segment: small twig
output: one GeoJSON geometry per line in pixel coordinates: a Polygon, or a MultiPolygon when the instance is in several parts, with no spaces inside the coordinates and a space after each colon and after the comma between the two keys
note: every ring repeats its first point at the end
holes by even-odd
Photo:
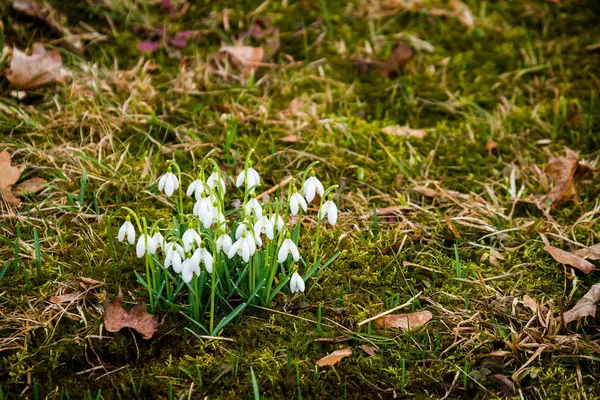
{"type": "Polygon", "coordinates": [[[276,185],[257,196],[257,198],[263,198],[264,201],[263,195],[264,196],[269,195],[277,190],[281,187],[283,187],[289,183],[293,178],[293,176],[289,176],[276,185]]]}
{"type": "Polygon", "coordinates": [[[399,306],[393,308],[377,315],[373,317],[367,319],[357,324],[357,326],[361,326],[367,323],[389,314],[400,309],[412,304],[413,301],[423,293],[422,291],[418,293],[418,294],[414,296],[405,303],[399,306]]]}

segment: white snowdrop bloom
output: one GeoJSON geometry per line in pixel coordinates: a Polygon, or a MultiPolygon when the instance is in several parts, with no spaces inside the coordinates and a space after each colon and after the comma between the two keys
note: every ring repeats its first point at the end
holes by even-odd
{"type": "Polygon", "coordinates": [[[240,238],[245,231],[249,231],[251,228],[249,227],[253,226],[248,222],[250,221],[246,220],[240,223],[239,223],[236,229],[235,236],[236,240],[240,238]]]}
{"type": "Polygon", "coordinates": [[[169,170],[164,174],[161,177],[158,184],[159,191],[164,191],[168,198],[173,194],[175,190],[179,188],[179,182],[176,175],[171,171],[170,167],[169,170]]]}
{"type": "Polygon", "coordinates": [[[212,273],[213,263],[213,258],[212,254],[205,248],[203,247],[199,249],[200,251],[200,258],[201,260],[204,264],[206,269],[209,274],[212,273]]]}
{"type": "Polygon", "coordinates": [[[158,230],[152,237],[154,241],[156,244],[157,248],[159,248],[164,251],[165,241],[163,236],[158,230]]]}
{"type": "Polygon", "coordinates": [[[260,177],[257,171],[254,168],[250,167],[246,170],[241,171],[236,180],[236,186],[239,187],[245,183],[250,188],[252,193],[256,186],[260,185],[260,177]],[[247,173],[248,178],[248,182],[245,181],[247,173]]]}
{"type": "Polygon", "coordinates": [[[254,196],[246,203],[245,210],[245,214],[249,216],[251,212],[254,212],[255,217],[258,219],[262,214],[262,207],[258,200],[257,200],[255,196],[254,196]]]}
{"type": "Polygon", "coordinates": [[[202,241],[200,236],[196,230],[189,227],[183,235],[182,239],[185,251],[188,252],[192,250],[194,242],[198,247],[200,246],[202,241]]]}
{"type": "Polygon", "coordinates": [[[136,254],[138,258],[142,258],[145,254],[147,250],[147,253],[151,255],[156,253],[157,244],[152,237],[146,234],[142,234],[139,238],[136,247],[136,254]],[[147,249],[146,247],[146,240],[147,242],[147,249]]]}
{"type": "Polygon", "coordinates": [[[291,215],[297,215],[300,207],[302,207],[305,213],[307,210],[307,204],[305,199],[297,192],[295,192],[291,195],[290,200],[290,207],[291,215]]]}
{"type": "Polygon", "coordinates": [[[208,197],[200,197],[196,202],[194,205],[193,210],[193,214],[202,220],[212,206],[212,202],[210,198],[208,197]]]}
{"type": "Polygon", "coordinates": [[[200,249],[197,249],[192,256],[184,261],[181,266],[181,272],[182,278],[184,282],[188,283],[192,280],[194,272],[198,277],[201,272],[199,267],[201,259],[200,249]]]}
{"type": "Polygon", "coordinates": [[[254,231],[260,235],[261,234],[265,234],[271,241],[274,237],[274,229],[273,224],[266,215],[262,215],[258,220],[254,226],[254,231]]]}
{"type": "Polygon", "coordinates": [[[270,218],[269,219],[273,226],[275,226],[280,233],[285,224],[283,218],[282,219],[281,215],[271,214],[270,218]]]}
{"type": "Polygon", "coordinates": [[[216,251],[220,251],[222,250],[227,255],[233,243],[231,238],[228,234],[223,234],[217,239],[216,244],[216,251]]]}
{"type": "Polygon", "coordinates": [[[318,214],[320,220],[327,216],[329,224],[333,226],[336,224],[338,215],[338,210],[336,205],[331,198],[325,202],[321,207],[318,214]]]}
{"type": "Polygon", "coordinates": [[[167,268],[171,266],[173,267],[174,272],[179,273],[181,272],[181,267],[185,254],[184,250],[182,246],[174,242],[170,242],[165,245],[165,252],[166,254],[164,263],[164,267],[167,268]]]}
{"type": "Polygon", "coordinates": [[[290,254],[292,255],[293,259],[297,262],[300,258],[299,252],[297,247],[295,243],[293,242],[291,238],[286,238],[282,244],[279,250],[278,255],[278,262],[281,263],[285,262],[290,254]]]}
{"type": "Polygon", "coordinates": [[[205,214],[202,218],[202,222],[205,229],[207,229],[214,224],[217,224],[225,221],[225,217],[220,211],[216,204],[212,204],[207,210],[205,214]]]}
{"type": "Polygon", "coordinates": [[[290,290],[292,294],[304,292],[305,290],[305,283],[302,277],[296,272],[294,272],[290,280],[290,290]]]}
{"type": "Polygon", "coordinates": [[[209,177],[206,182],[207,186],[214,190],[217,185],[221,187],[221,191],[223,194],[227,191],[226,190],[224,179],[220,177],[218,172],[215,170],[209,177]]]}
{"type": "Polygon", "coordinates": [[[230,248],[227,254],[231,260],[236,254],[243,258],[244,262],[248,262],[250,257],[250,250],[248,246],[248,241],[247,243],[245,232],[230,248]]]}
{"type": "Polygon", "coordinates": [[[136,235],[134,227],[130,220],[130,216],[127,216],[126,220],[122,225],[119,230],[118,235],[118,241],[123,242],[126,237],[128,241],[132,246],[135,242],[135,237],[136,235]]]}
{"type": "Polygon", "coordinates": [[[186,194],[189,198],[193,195],[195,196],[196,200],[199,200],[202,194],[208,193],[208,189],[206,184],[204,183],[200,177],[199,177],[191,183],[188,187],[186,194]]]}
{"type": "Polygon", "coordinates": [[[324,192],[324,188],[322,184],[314,174],[314,171],[311,171],[311,175],[304,183],[304,196],[307,202],[312,202],[315,197],[315,193],[319,193],[319,196],[323,196],[324,192]]]}

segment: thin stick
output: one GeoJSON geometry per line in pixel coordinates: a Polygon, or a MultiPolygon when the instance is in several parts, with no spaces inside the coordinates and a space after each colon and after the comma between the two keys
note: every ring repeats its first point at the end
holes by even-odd
{"type": "Polygon", "coordinates": [[[421,290],[421,292],[414,296],[405,303],[399,306],[393,308],[377,315],[367,319],[357,324],[357,326],[361,326],[367,323],[389,314],[400,309],[412,304],[413,301],[423,293],[421,290]]]}
{"type": "Polygon", "coordinates": [[[293,176],[289,176],[276,185],[257,196],[257,198],[261,198],[266,195],[268,195],[274,192],[280,188],[281,187],[285,187],[293,178],[293,176]]]}

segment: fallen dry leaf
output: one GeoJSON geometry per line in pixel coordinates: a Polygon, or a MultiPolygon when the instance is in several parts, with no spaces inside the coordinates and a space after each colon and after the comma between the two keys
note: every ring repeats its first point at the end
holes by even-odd
{"type": "Polygon", "coordinates": [[[439,192],[437,190],[430,188],[422,186],[417,185],[412,189],[418,192],[427,197],[435,197],[439,196],[439,192]]]}
{"type": "Polygon", "coordinates": [[[525,294],[523,297],[523,305],[528,308],[532,311],[537,313],[537,309],[538,305],[537,306],[537,301],[529,296],[530,295],[525,294]]]}
{"type": "Polygon", "coordinates": [[[59,81],[64,78],[67,74],[66,70],[62,67],[62,60],[59,52],[55,50],[51,50],[47,51],[40,43],[35,43],[33,47],[32,54],[28,55],[15,47],[12,52],[12,58],[9,67],[6,71],[5,76],[12,85],[21,89],[31,89],[59,81]]]}
{"type": "Polygon", "coordinates": [[[293,134],[294,135],[290,135],[279,138],[280,141],[286,143],[297,143],[300,139],[301,138],[297,135],[293,134]]]}
{"type": "Polygon", "coordinates": [[[574,267],[580,270],[586,274],[590,273],[596,268],[593,264],[579,256],[565,251],[560,249],[549,245],[544,247],[544,248],[554,259],[560,263],[574,267]]]}
{"type": "Polygon", "coordinates": [[[344,349],[337,350],[322,358],[315,363],[319,366],[332,366],[336,364],[341,360],[346,357],[352,355],[352,350],[349,348],[342,348],[344,349]]]}
{"type": "Polygon", "coordinates": [[[403,330],[408,330],[425,325],[432,317],[432,313],[429,311],[420,311],[422,312],[417,312],[405,314],[393,314],[378,318],[375,322],[379,328],[399,328],[403,330]]]}
{"type": "Polygon", "coordinates": [[[583,298],[579,300],[573,308],[563,314],[563,320],[566,325],[574,321],[578,321],[583,318],[589,316],[593,318],[596,314],[596,305],[600,300],[600,284],[594,284],[590,289],[584,296],[583,298]]]}
{"type": "Polygon", "coordinates": [[[85,289],[86,289],[91,286],[101,285],[104,283],[102,282],[91,278],[83,277],[79,277],[80,285],[81,286],[85,289]]]}
{"type": "Polygon", "coordinates": [[[400,42],[395,43],[393,47],[390,55],[384,64],[381,71],[383,76],[389,78],[393,78],[398,75],[398,73],[402,71],[407,63],[412,59],[414,55],[414,51],[408,43],[403,41],[398,41],[400,42]]]}
{"type": "Polygon", "coordinates": [[[585,259],[598,260],[600,260],[600,243],[586,248],[583,248],[573,252],[572,254],[585,259]]]}
{"type": "Polygon", "coordinates": [[[332,337],[318,338],[314,340],[315,342],[324,343],[331,343],[336,344],[346,342],[350,340],[350,339],[344,336],[339,336],[341,337],[332,337]]]}
{"type": "Polygon", "coordinates": [[[45,179],[36,177],[23,181],[13,188],[13,192],[18,195],[22,195],[27,194],[36,193],[42,190],[47,186],[47,182],[45,179]]]}
{"type": "Polygon", "coordinates": [[[593,172],[593,168],[590,165],[580,164],[580,158],[578,153],[567,148],[565,156],[553,157],[543,171],[554,181],[554,186],[548,195],[551,201],[551,207],[564,203],[573,199],[577,202],[579,199],[577,192],[578,187],[581,181],[591,176],[593,172]]]}
{"type": "Polygon", "coordinates": [[[0,153],[0,190],[8,189],[11,186],[18,181],[21,171],[18,167],[11,166],[11,158],[9,153],[5,150],[0,153]]]}
{"type": "Polygon", "coordinates": [[[263,47],[241,46],[221,46],[220,53],[227,55],[234,67],[244,73],[250,73],[251,70],[260,66],[265,57],[265,51],[263,47]]]}
{"type": "Polygon", "coordinates": [[[372,356],[376,355],[379,349],[375,346],[369,345],[361,345],[360,348],[364,351],[370,356],[372,356]]]}
{"type": "Polygon", "coordinates": [[[422,138],[426,136],[426,131],[423,129],[413,129],[408,126],[392,125],[394,126],[387,126],[382,128],[382,132],[386,134],[396,136],[403,137],[418,138],[422,138]]]}
{"type": "Polygon", "coordinates": [[[81,292],[72,292],[74,293],[70,293],[51,297],[49,300],[52,303],[56,304],[65,303],[69,303],[77,300],[84,299],[85,299],[86,295],[81,292]]]}
{"type": "Polygon", "coordinates": [[[157,328],[158,324],[156,317],[148,313],[144,304],[137,304],[128,312],[123,309],[123,295],[120,289],[119,293],[114,301],[105,301],[105,311],[103,315],[104,324],[108,332],[117,332],[123,328],[128,327],[133,329],[142,334],[145,339],[150,339],[154,334],[157,328]]]}

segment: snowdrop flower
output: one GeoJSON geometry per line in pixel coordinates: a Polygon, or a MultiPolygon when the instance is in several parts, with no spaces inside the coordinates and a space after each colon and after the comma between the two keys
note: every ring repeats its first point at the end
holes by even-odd
{"type": "Polygon", "coordinates": [[[127,216],[125,221],[120,228],[118,234],[118,241],[123,242],[126,237],[128,241],[132,246],[135,242],[135,237],[136,235],[134,227],[130,220],[130,216],[127,216]]]}
{"type": "Polygon", "coordinates": [[[304,292],[305,290],[305,283],[302,277],[296,272],[294,272],[290,280],[290,290],[292,294],[304,292]]]}
{"type": "Polygon", "coordinates": [[[332,201],[332,197],[330,194],[329,198],[321,207],[318,214],[319,219],[323,219],[326,215],[329,223],[332,226],[336,224],[338,211],[336,204],[332,201]]]}
{"type": "Polygon", "coordinates": [[[168,198],[173,194],[175,190],[179,188],[179,182],[176,176],[172,171],[171,167],[169,167],[168,171],[164,174],[161,177],[158,184],[159,191],[164,191],[168,198]]]}
{"type": "Polygon", "coordinates": [[[191,183],[188,188],[186,192],[187,197],[191,197],[193,193],[195,195],[196,201],[200,199],[202,194],[207,193],[208,193],[208,190],[205,183],[202,180],[200,176],[198,176],[198,178],[191,183]]]}
{"type": "Polygon", "coordinates": [[[248,246],[248,242],[246,239],[246,232],[243,232],[242,236],[231,246],[227,254],[231,260],[236,254],[242,257],[245,263],[249,261],[250,253],[250,249],[248,246]]]}
{"type": "Polygon", "coordinates": [[[299,252],[297,246],[289,236],[284,240],[278,253],[278,262],[281,263],[285,262],[291,253],[293,258],[296,263],[300,258],[299,252]]]}
{"type": "Polygon", "coordinates": [[[194,242],[199,246],[200,246],[202,241],[200,236],[197,231],[190,227],[186,231],[183,235],[182,239],[185,251],[188,252],[192,249],[194,242]]]}
{"type": "Polygon", "coordinates": [[[257,246],[262,246],[262,240],[258,231],[254,231],[253,227],[246,221],[240,224],[239,224],[236,230],[236,239],[240,240],[239,239],[245,235],[247,240],[250,251],[250,255],[254,254],[257,246]]]}
{"type": "Polygon", "coordinates": [[[271,241],[274,237],[274,229],[273,224],[266,215],[264,212],[263,214],[258,220],[254,226],[254,231],[259,234],[265,234],[271,241]]]}
{"type": "Polygon", "coordinates": [[[164,251],[165,241],[163,236],[158,230],[152,237],[152,238],[156,244],[157,248],[159,248],[164,251]]]}
{"type": "Polygon", "coordinates": [[[182,246],[174,242],[171,242],[165,245],[166,250],[166,254],[164,263],[164,267],[167,268],[171,266],[173,267],[174,272],[179,273],[181,272],[181,267],[184,257],[185,259],[185,254],[184,250],[182,246]]]}
{"type": "Polygon", "coordinates": [[[311,171],[311,176],[305,181],[303,186],[304,190],[304,196],[308,202],[312,202],[315,197],[315,193],[319,193],[319,196],[323,196],[324,192],[324,188],[322,184],[315,175],[315,171],[311,171]]]}
{"type": "Polygon", "coordinates": [[[291,195],[290,200],[290,207],[291,215],[297,215],[300,207],[302,207],[305,213],[307,210],[307,204],[305,199],[300,195],[294,187],[294,193],[291,195]]]}
{"type": "Polygon", "coordinates": [[[215,169],[215,170],[209,177],[206,183],[209,188],[214,189],[217,185],[220,186],[222,194],[224,194],[226,190],[225,185],[224,179],[219,176],[219,172],[215,169]]]}
{"type": "Polygon", "coordinates": [[[220,211],[216,202],[211,204],[209,208],[207,209],[205,214],[202,218],[203,225],[205,229],[207,229],[214,224],[226,221],[223,215],[220,211]]]}
{"type": "Polygon", "coordinates": [[[197,216],[198,218],[202,220],[207,213],[208,213],[209,209],[212,205],[211,199],[209,197],[205,197],[201,196],[194,205],[193,210],[193,214],[197,216]]]}
{"type": "Polygon", "coordinates": [[[239,187],[245,183],[246,173],[248,177],[248,182],[245,184],[250,188],[252,193],[256,186],[260,185],[260,178],[258,172],[254,168],[250,167],[246,170],[242,170],[237,177],[236,182],[236,186],[239,187]]]}
{"type": "Polygon", "coordinates": [[[203,262],[208,273],[210,274],[212,273],[213,261],[213,257],[211,253],[204,247],[201,247],[199,250],[200,258],[202,262],[203,262]]]}
{"type": "Polygon", "coordinates": [[[157,244],[153,238],[147,234],[142,234],[139,238],[136,247],[136,254],[138,258],[142,258],[146,252],[151,255],[156,253],[157,244]],[[146,241],[147,243],[147,249],[146,246],[146,241]]]}
{"type": "Polygon", "coordinates": [[[233,243],[232,240],[230,236],[226,234],[221,234],[223,235],[220,235],[216,242],[216,250],[217,252],[222,250],[227,255],[233,243]]]}
{"type": "Polygon", "coordinates": [[[262,207],[259,202],[256,198],[255,194],[247,203],[245,207],[245,214],[249,216],[250,212],[254,212],[256,218],[258,219],[262,214],[262,207]]]}
{"type": "Polygon", "coordinates": [[[181,272],[184,282],[188,283],[192,280],[194,272],[198,277],[201,272],[199,267],[201,259],[200,249],[197,249],[190,258],[187,258],[183,263],[181,267],[181,272]]]}
{"type": "Polygon", "coordinates": [[[278,232],[282,232],[281,231],[284,226],[284,222],[282,217],[280,216],[282,215],[271,214],[270,219],[271,224],[277,228],[278,232]]]}

